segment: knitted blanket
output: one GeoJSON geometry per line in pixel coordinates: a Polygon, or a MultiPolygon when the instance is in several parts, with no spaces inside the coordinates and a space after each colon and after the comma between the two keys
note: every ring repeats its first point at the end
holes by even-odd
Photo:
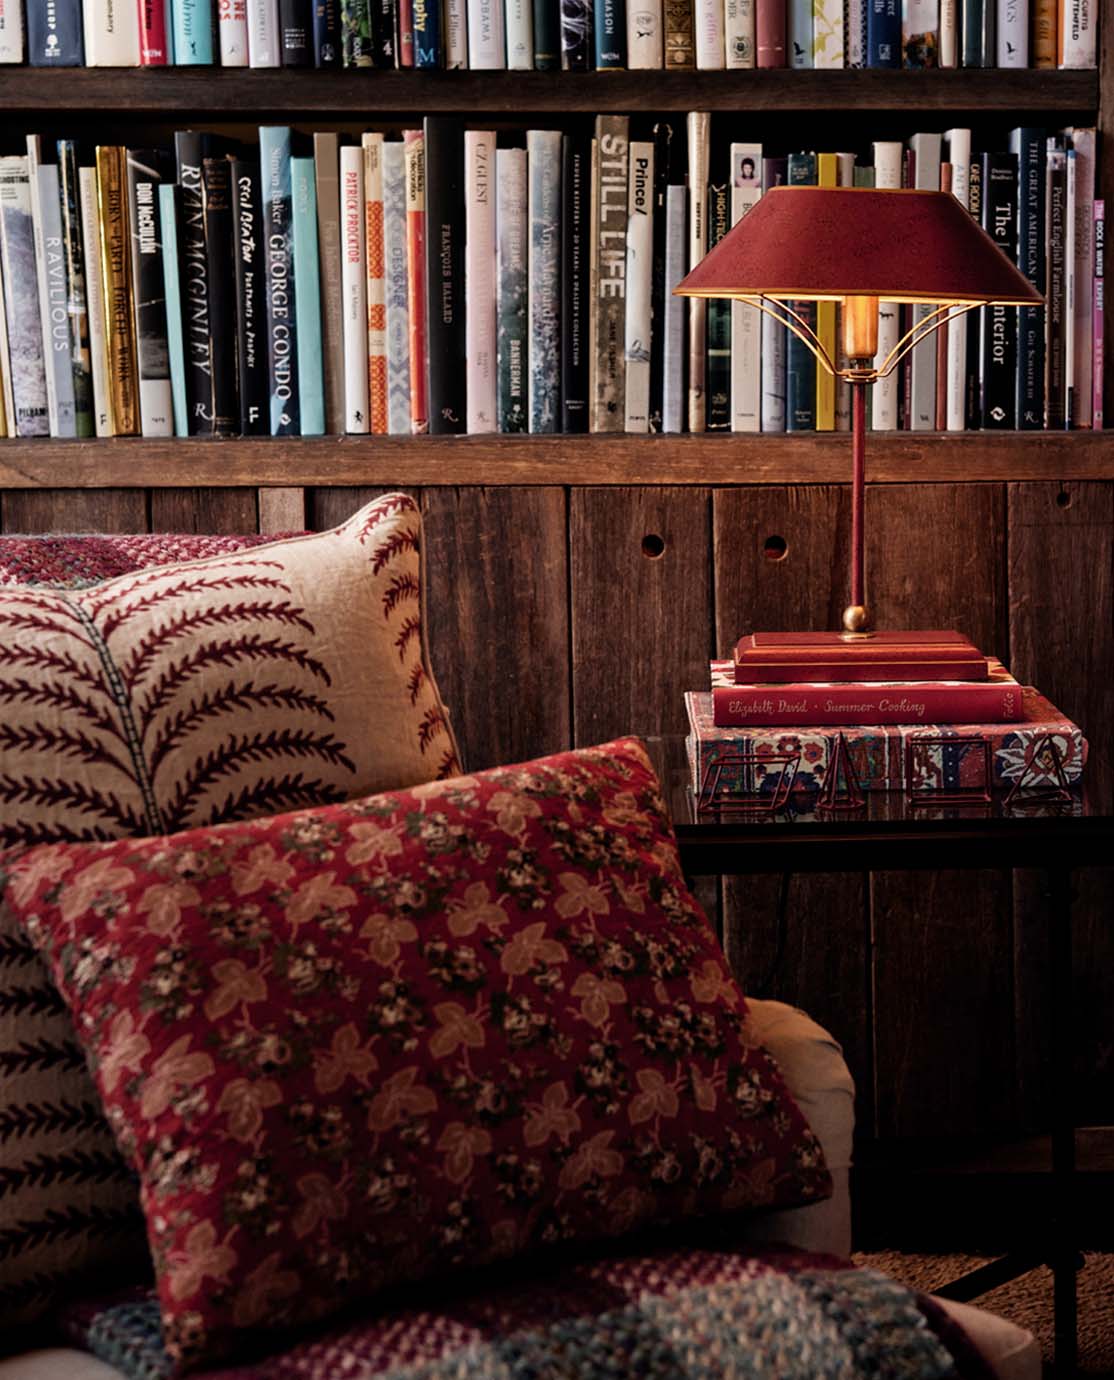
{"type": "MultiPolygon", "coordinates": [[[[748,1250],[660,1250],[545,1269],[524,1267],[472,1276],[467,1284],[409,1294],[310,1335],[301,1333],[275,1353],[205,1374],[208,1380],[585,1380],[711,1380],[715,1377],[767,1380],[984,1380],[991,1374],[962,1334],[928,1301],[878,1272],[780,1248],[748,1250]]],[[[73,1339],[134,1380],[168,1380],[173,1371],[161,1343],[157,1305],[151,1296],[136,1292],[130,1299],[74,1305],[65,1323],[73,1339]]]]}

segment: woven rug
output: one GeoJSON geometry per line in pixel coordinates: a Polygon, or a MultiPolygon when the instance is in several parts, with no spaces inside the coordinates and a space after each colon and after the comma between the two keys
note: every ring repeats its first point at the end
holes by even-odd
{"type": "MultiPolygon", "coordinates": [[[[1114,1254],[1086,1253],[1085,1266],[1078,1277],[1080,1380],[1114,1380],[1114,1254]]],[[[1032,1331],[1039,1339],[1046,1362],[1052,1359],[1052,1274],[1047,1268],[1042,1268],[997,1289],[973,1302],[1032,1331]]],[[[856,1254],[855,1262],[881,1270],[915,1289],[928,1291],[985,1262],[989,1257],[957,1254],[943,1255],[911,1254],[895,1251],[856,1254]]]]}

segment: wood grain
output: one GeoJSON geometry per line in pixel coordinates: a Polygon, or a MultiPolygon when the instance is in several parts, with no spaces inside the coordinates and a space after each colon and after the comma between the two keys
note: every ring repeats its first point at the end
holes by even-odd
{"type": "Polygon", "coordinates": [[[224,534],[256,533],[259,529],[256,494],[248,489],[184,488],[153,490],[150,496],[150,525],[153,532],[178,532],[224,534]]]}
{"type": "Polygon", "coordinates": [[[526,759],[567,748],[571,739],[566,498],[562,489],[466,489],[434,488],[423,491],[424,607],[430,658],[445,702],[449,705],[466,764],[471,770],[526,759]]]}
{"type": "Polygon", "coordinates": [[[292,487],[259,489],[258,494],[259,532],[266,533],[303,530],[306,526],[306,495],[304,489],[292,487]]]}
{"type": "Polygon", "coordinates": [[[3,532],[34,534],[56,532],[140,533],[148,530],[147,496],[139,489],[54,489],[9,492],[0,495],[0,510],[3,532]]]}

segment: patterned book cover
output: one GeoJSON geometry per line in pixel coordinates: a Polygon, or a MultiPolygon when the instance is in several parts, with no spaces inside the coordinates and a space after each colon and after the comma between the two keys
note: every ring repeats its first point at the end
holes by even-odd
{"type": "MultiPolygon", "coordinates": [[[[78,171],[84,256],[86,267],[86,289],[95,434],[99,437],[111,437],[114,433],[107,347],[107,329],[104,284],[101,268],[102,254],[96,168],[84,165],[78,171]]],[[[181,428],[175,434],[186,436],[186,411],[183,392],[181,404],[181,428]]],[[[180,373],[184,391],[184,356],[180,373]]],[[[176,251],[173,270],[177,271],[176,251]]],[[[175,209],[175,236],[177,218],[175,209]]]]}
{"type": "Polygon", "coordinates": [[[364,192],[364,154],[362,148],[345,144],[340,150],[340,194],[342,245],[342,287],[345,420],[345,431],[350,434],[368,433],[369,389],[367,312],[366,241],[366,214],[364,192]]]}
{"type": "Polygon", "coordinates": [[[368,385],[368,431],[375,434],[388,434],[388,403],[384,242],[383,235],[383,190],[382,155],[384,136],[376,131],[363,134],[364,178],[363,190],[365,218],[368,385]]]}
{"type": "Polygon", "coordinates": [[[867,0],[867,42],[866,65],[872,68],[895,69],[902,65],[901,38],[901,0],[867,0]]]}
{"type": "Polygon", "coordinates": [[[131,275],[128,239],[125,150],[118,146],[98,146],[96,150],[98,201],[101,235],[108,364],[115,435],[139,435],[139,407],[131,275]]]}
{"type": "Polygon", "coordinates": [[[15,434],[20,437],[49,435],[49,422],[41,321],[39,310],[29,175],[26,156],[0,156],[0,246],[15,418],[15,434]]]}
{"type": "Polygon", "coordinates": [[[663,0],[665,35],[664,47],[665,67],[669,70],[691,70],[695,68],[694,11],[694,0],[663,0]]]}
{"type": "MultiPolygon", "coordinates": [[[[1079,780],[1087,757],[1087,743],[1080,730],[1033,688],[1022,687],[1024,717],[1020,722],[976,725],[890,725],[831,728],[717,728],[713,721],[712,692],[686,692],[685,700],[690,729],[687,745],[694,792],[698,790],[710,765],[743,750],[757,754],[800,753],[794,788],[804,792],[817,791],[823,784],[828,761],[840,733],[846,741],[860,786],[865,790],[903,790],[910,784],[923,788],[949,788],[980,784],[982,755],[953,740],[978,738],[990,743],[993,787],[1008,788],[1030,768],[1032,776],[1051,778],[1053,768],[1043,749],[1050,738],[1059,751],[1067,782],[1079,780]],[[953,745],[926,746],[913,757],[921,772],[914,783],[906,783],[906,743],[926,738],[943,738],[953,745]]],[[[760,764],[753,767],[752,789],[773,791],[781,766],[766,769],[760,764]]],[[[723,780],[730,787],[739,784],[740,767],[725,766],[723,780]]]]}
{"type": "Polygon", "coordinates": [[[391,435],[405,435],[410,433],[410,372],[405,160],[404,146],[401,141],[386,141],[383,150],[384,242],[387,336],[388,396],[388,428],[391,435]]]}
{"type": "MultiPolygon", "coordinates": [[[[170,376],[162,244],[158,205],[159,191],[164,175],[163,158],[160,150],[144,149],[127,151],[127,192],[138,373],[141,435],[147,436],[169,436],[173,434],[173,397],[170,376]]],[[[235,405],[236,371],[232,349],[223,363],[231,382],[231,400],[235,405]]],[[[227,196],[228,162],[223,162],[224,192],[227,196]]],[[[234,431],[239,417],[228,415],[229,432],[234,431]]],[[[230,243],[228,247],[228,270],[231,278],[232,260],[230,243]]],[[[231,220],[229,207],[228,228],[230,233],[231,220]]]]}
{"type": "Polygon", "coordinates": [[[426,303],[428,290],[426,272],[426,192],[424,135],[422,130],[405,130],[404,135],[406,182],[408,313],[410,348],[410,408],[411,430],[413,434],[426,434],[429,429],[428,361],[426,331],[426,303]]]}
{"type": "Polygon", "coordinates": [[[562,141],[561,312],[561,432],[568,434],[587,432],[589,420],[589,346],[588,339],[590,278],[589,263],[592,234],[591,196],[591,141],[586,134],[564,134],[562,141]]]}
{"type": "Polygon", "coordinates": [[[190,435],[209,435],[212,430],[211,400],[212,396],[211,377],[208,263],[205,244],[202,169],[209,136],[193,131],[179,131],[175,135],[179,222],[178,243],[184,340],[186,356],[186,384],[190,435]]]}
{"type": "Polygon", "coordinates": [[[371,17],[368,0],[341,0],[341,29],[344,67],[373,67],[371,17]]]}
{"type": "Polygon", "coordinates": [[[210,0],[173,0],[174,30],[173,36],[175,65],[210,65],[213,61],[212,33],[213,29],[211,5],[210,0]]]}
{"type": "Polygon", "coordinates": [[[592,327],[591,367],[593,375],[591,430],[595,432],[622,432],[625,418],[625,286],[627,211],[629,164],[629,117],[621,115],[598,115],[595,122],[596,168],[594,195],[596,218],[592,248],[594,293],[591,305],[592,327]]]}
{"type": "Polygon", "coordinates": [[[591,65],[592,51],[592,0],[560,0],[561,69],[567,71],[587,71],[591,65]]]}
{"type": "Polygon", "coordinates": [[[426,344],[429,385],[429,429],[432,434],[464,433],[466,426],[465,289],[464,276],[464,122],[457,117],[427,116],[424,122],[427,293],[426,344]]]}
{"type": "Polygon", "coordinates": [[[497,149],[496,156],[497,204],[496,208],[498,424],[500,432],[519,432],[527,430],[527,371],[528,225],[527,221],[528,175],[526,149],[497,149]]]}
{"type": "Polygon", "coordinates": [[[298,344],[297,361],[300,434],[304,436],[323,435],[325,430],[325,409],[320,291],[317,269],[318,255],[314,162],[311,157],[291,157],[293,258],[296,332],[298,344]]]}
{"type": "Polygon", "coordinates": [[[290,159],[291,155],[291,130],[284,126],[261,126],[259,131],[261,200],[266,244],[265,271],[271,435],[299,435],[300,425],[297,364],[298,353],[294,295],[296,289],[291,232],[292,207],[290,159]]]}
{"type": "Polygon", "coordinates": [[[318,222],[319,278],[324,346],[324,377],[327,434],[344,433],[344,385],[339,180],[339,140],[336,132],[316,132],[314,136],[315,188],[318,222]]]}
{"type": "Polygon", "coordinates": [[[83,62],[82,19],[80,0],[27,0],[26,17],[28,58],[31,66],[80,66],[83,62]]]}
{"type": "MultiPolygon", "coordinates": [[[[761,348],[762,314],[757,308],[742,302],[731,302],[730,307],[731,429],[736,432],[758,432],[761,425],[761,348]]],[[[760,200],[763,151],[761,144],[732,143],[730,147],[731,201],[731,224],[737,224],[760,200]]]]}
{"type": "Polygon", "coordinates": [[[236,158],[231,164],[235,269],[237,336],[237,369],[239,385],[239,432],[244,435],[269,435],[269,387],[263,278],[264,250],[258,164],[253,160],[236,158]]]}
{"type": "MultiPolygon", "coordinates": [[[[162,259],[167,321],[168,356],[171,384],[175,437],[188,437],[187,405],[185,381],[185,359],[183,338],[177,239],[177,188],[175,183],[162,183],[159,187],[159,219],[163,250],[162,259]]],[[[103,301],[97,305],[92,290],[89,295],[90,319],[92,330],[98,311],[103,319],[103,301]]]]}
{"type": "Polygon", "coordinates": [[[86,269],[82,231],[80,192],[77,161],[77,146],[74,140],[59,140],[57,146],[61,220],[70,340],[70,354],[73,383],[75,436],[90,437],[95,434],[87,306],[86,269]]]}
{"type": "Polygon", "coordinates": [[[650,381],[651,299],[653,282],[654,174],[654,144],[649,141],[631,141],[629,167],[626,282],[625,363],[625,430],[629,433],[646,433],[649,429],[650,381]]]}
{"type": "Polygon", "coordinates": [[[561,392],[559,367],[560,351],[561,183],[561,135],[559,131],[530,130],[527,135],[529,248],[528,257],[528,428],[531,433],[550,433],[559,430],[561,392]]]}
{"type": "Polygon", "coordinates": [[[211,378],[212,391],[210,410],[213,435],[233,436],[239,431],[240,407],[238,391],[236,309],[236,234],[233,219],[231,160],[226,157],[206,157],[202,165],[202,184],[209,307],[211,378]]]}
{"type": "Polygon", "coordinates": [[[842,69],[845,65],[845,33],[843,0],[812,0],[812,44],[813,66],[818,69],[842,69]]]}
{"type": "Polygon", "coordinates": [[[467,374],[467,431],[471,434],[495,432],[497,425],[497,312],[496,289],[496,136],[494,131],[468,130],[464,137],[465,173],[465,281],[466,303],[465,318],[467,374]]]}

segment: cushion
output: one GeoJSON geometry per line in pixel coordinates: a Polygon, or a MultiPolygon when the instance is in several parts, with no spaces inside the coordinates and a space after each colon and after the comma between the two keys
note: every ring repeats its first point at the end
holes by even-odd
{"type": "MultiPolygon", "coordinates": [[[[63,589],[82,589],[142,568],[212,557],[275,541],[281,534],[263,535],[256,534],[214,535],[186,533],[146,533],[138,534],[21,535],[8,533],[0,538],[0,585],[40,585],[63,589]]],[[[291,532],[281,536],[305,535],[291,532]]]]}
{"type": "Polygon", "coordinates": [[[0,844],[159,833],[421,782],[459,770],[447,717],[422,654],[418,510],[409,496],[383,496],[334,530],[127,574],[88,588],[48,589],[31,584],[0,587],[0,635],[6,647],[0,678],[0,844]]]}
{"type": "Polygon", "coordinates": [[[119,1144],[139,1173],[168,1351],[180,1367],[214,1360],[242,1346],[245,1333],[318,1317],[394,1283],[506,1257],[540,1245],[617,1235],[648,1223],[816,1200],[831,1190],[820,1149],[769,1056],[744,1038],[745,1003],[708,924],[685,887],[666,809],[642,745],[629,740],[350,803],[139,841],[41,846],[10,860],[5,880],[11,902],[68,1001],[119,1144]]]}

